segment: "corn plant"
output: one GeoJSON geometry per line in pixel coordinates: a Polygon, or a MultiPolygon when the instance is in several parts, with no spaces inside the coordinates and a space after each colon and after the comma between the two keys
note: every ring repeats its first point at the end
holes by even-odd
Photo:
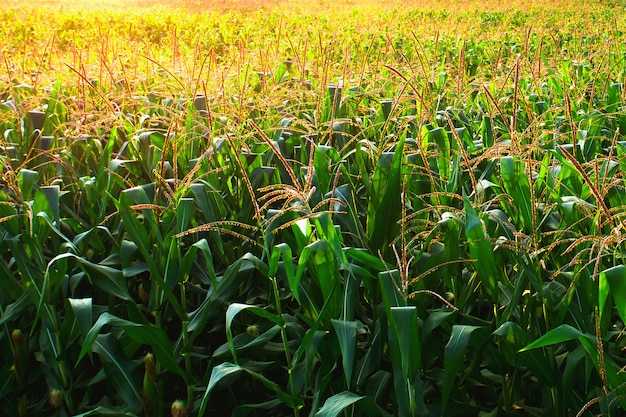
{"type": "Polygon", "coordinates": [[[622,15],[609,5],[547,4],[543,10],[521,5],[510,11],[485,1],[466,10],[433,2],[417,7],[343,6],[325,10],[290,5],[266,10],[128,12],[90,11],[88,19],[74,10],[2,9],[3,70],[0,76],[0,346],[0,408],[5,415],[79,416],[106,415],[146,416],[271,415],[317,416],[620,415],[626,407],[624,360],[624,174],[626,163],[622,15]]]}

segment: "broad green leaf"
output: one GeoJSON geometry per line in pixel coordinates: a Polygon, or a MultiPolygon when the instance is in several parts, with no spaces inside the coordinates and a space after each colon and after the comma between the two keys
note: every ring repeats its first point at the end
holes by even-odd
{"type": "Polygon", "coordinates": [[[0,326],[3,326],[8,323],[17,320],[24,315],[24,311],[32,305],[31,297],[29,293],[25,292],[20,298],[13,303],[2,307],[2,313],[0,316],[0,326]]]}
{"type": "Polygon", "coordinates": [[[418,333],[417,308],[413,306],[406,306],[396,307],[392,306],[387,312],[389,320],[389,350],[393,373],[393,384],[397,401],[398,415],[418,415],[426,410],[422,390],[422,383],[419,373],[421,366],[421,348],[418,333]]]}
{"type": "Polygon", "coordinates": [[[70,298],[68,300],[70,304],[75,317],[77,325],[80,331],[83,338],[86,338],[92,326],[92,298],[86,298],[78,299],[70,298]]]}
{"type": "Polygon", "coordinates": [[[493,248],[484,232],[483,224],[468,198],[464,195],[465,221],[465,232],[468,242],[470,255],[473,261],[473,265],[477,272],[479,278],[492,302],[497,302],[498,298],[498,280],[499,276],[497,267],[497,263],[493,253],[493,248]]]}
{"type": "Polygon", "coordinates": [[[406,306],[406,300],[404,292],[405,290],[402,286],[400,271],[395,269],[378,273],[378,280],[380,284],[383,301],[386,311],[390,314],[391,307],[406,306]]]}
{"type": "Polygon", "coordinates": [[[179,270],[183,281],[187,281],[193,265],[196,261],[196,256],[198,252],[204,257],[204,262],[202,265],[202,269],[208,277],[207,281],[211,283],[214,287],[217,286],[217,277],[214,269],[212,252],[207,240],[203,238],[193,244],[184,255],[180,263],[179,270]]]}
{"type": "Polygon", "coordinates": [[[327,399],[322,407],[315,415],[317,417],[334,417],[338,416],[341,412],[353,404],[366,397],[364,397],[353,393],[349,391],[343,391],[343,392],[336,394],[331,397],[327,399]]]}
{"type": "Polygon", "coordinates": [[[362,396],[346,390],[327,398],[323,406],[319,409],[315,415],[315,417],[335,417],[346,411],[352,405],[358,405],[360,410],[364,412],[367,416],[386,417],[390,415],[368,396],[362,396]]]}
{"type": "Polygon", "coordinates": [[[286,273],[289,285],[296,301],[300,302],[298,287],[299,282],[296,282],[296,275],[294,271],[293,257],[291,249],[287,244],[283,243],[273,246],[269,264],[269,277],[275,277],[278,271],[280,257],[282,257],[285,273],[286,273]]]}
{"type": "Polygon", "coordinates": [[[399,357],[404,378],[410,381],[416,378],[421,368],[421,349],[418,332],[418,320],[417,309],[414,305],[404,307],[391,307],[391,329],[399,357]]]}
{"type": "Polygon", "coordinates": [[[133,363],[125,357],[123,352],[117,340],[110,333],[105,335],[98,335],[93,344],[93,352],[97,353],[104,367],[105,372],[107,375],[107,382],[113,387],[129,406],[136,410],[141,409],[143,403],[142,399],[140,378],[138,373],[134,372],[137,368],[137,363],[133,363]]]}
{"type": "Polygon", "coordinates": [[[74,415],[73,417],[96,417],[100,416],[123,417],[135,417],[138,415],[129,409],[129,407],[113,407],[99,406],[91,410],[84,413],[74,415]]]}
{"type": "Polygon", "coordinates": [[[330,191],[330,187],[332,179],[331,176],[331,164],[341,159],[335,148],[330,146],[322,145],[318,145],[315,147],[314,160],[315,173],[322,196],[323,195],[330,191]]]}
{"type": "Polygon", "coordinates": [[[519,362],[525,363],[532,373],[543,381],[546,386],[555,386],[558,381],[553,361],[541,351],[531,350],[520,352],[522,348],[529,344],[530,338],[528,330],[523,329],[516,323],[509,321],[504,323],[491,334],[503,339],[497,339],[499,342],[499,354],[512,366],[518,366],[519,362]]]}
{"type": "Polygon", "coordinates": [[[519,351],[522,352],[532,349],[534,349],[568,341],[576,339],[585,335],[578,330],[567,324],[564,324],[550,331],[519,351]]]}
{"type": "MultiPolygon", "coordinates": [[[[603,362],[600,361],[600,356],[598,350],[598,345],[596,339],[591,335],[585,334],[578,338],[579,341],[587,353],[594,365],[597,372],[601,375],[605,375],[608,387],[618,392],[622,392],[626,383],[626,377],[621,366],[616,363],[609,355],[603,354],[603,362]]],[[[618,400],[622,409],[626,409],[626,398],[622,396],[618,398],[618,400]]]]}
{"type": "Polygon", "coordinates": [[[38,219],[43,219],[50,229],[55,233],[70,247],[73,252],[78,253],[79,251],[74,242],[73,242],[64,234],[62,232],[59,228],[59,224],[52,221],[49,216],[44,210],[36,214],[38,219]]]}
{"type": "Polygon", "coordinates": [[[282,406],[282,402],[278,399],[273,399],[262,403],[252,404],[246,404],[235,407],[232,412],[231,417],[242,417],[247,416],[251,414],[258,413],[262,413],[266,415],[272,411],[258,411],[261,410],[274,410],[279,408],[282,406]]]}
{"type": "Polygon", "coordinates": [[[389,268],[386,264],[377,257],[373,255],[365,250],[357,248],[350,247],[345,249],[346,254],[347,258],[355,261],[370,269],[377,271],[383,271],[389,268]]]}
{"type": "Polygon", "coordinates": [[[267,388],[274,392],[284,405],[292,408],[297,407],[301,407],[303,404],[302,400],[294,398],[289,395],[282,390],[279,385],[257,372],[231,363],[223,363],[213,368],[209,382],[200,404],[198,415],[200,417],[204,415],[212,392],[222,380],[226,379],[225,384],[229,385],[234,381],[233,377],[240,373],[246,373],[267,388]]]}
{"type": "MultiPolygon", "coordinates": [[[[186,313],[183,310],[177,298],[165,281],[162,273],[162,269],[158,266],[153,256],[153,252],[149,246],[152,242],[145,227],[139,221],[131,207],[133,203],[140,204],[149,204],[150,202],[144,187],[136,187],[126,190],[121,195],[119,201],[116,201],[116,206],[119,212],[121,218],[124,231],[130,238],[130,240],[134,243],[148,265],[150,270],[152,280],[157,284],[179,317],[185,317],[186,313]]],[[[159,244],[162,245],[163,241],[152,210],[144,209],[142,211],[145,217],[153,220],[148,222],[151,226],[152,231],[155,235],[159,244]]]]}
{"type": "Polygon", "coordinates": [[[239,313],[243,311],[249,311],[282,327],[285,325],[285,320],[281,317],[271,313],[266,310],[256,306],[237,303],[232,303],[228,308],[226,312],[226,333],[228,341],[235,364],[238,364],[236,350],[233,342],[232,327],[232,322],[239,313]]]}
{"type": "Polygon", "coordinates": [[[437,150],[437,159],[436,157],[438,172],[439,176],[442,182],[446,183],[450,179],[451,171],[450,165],[451,157],[451,151],[450,140],[445,130],[441,127],[437,127],[427,132],[428,142],[435,143],[437,150]]]}
{"type": "Polygon", "coordinates": [[[341,281],[341,273],[339,264],[332,247],[324,240],[319,240],[309,245],[305,248],[310,250],[307,264],[309,273],[322,290],[323,303],[330,303],[328,307],[328,313],[331,317],[335,317],[342,307],[342,301],[341,294],[337,289],[341,281]]]}
{"type": "Polygon", "coordinates": [[[178,365],[176,360],[173,355],[172,345],[167,335],[163,329],[151,325],[138,323],[133,322],[119,318],[105,311],[98,319],[85,338],[81,351],[77,360],[77,365],[85,355],[92,350],[92,346],[100,333],[103,326],[108,325],[122,328],[130,338],[140,343],[150,345],[160,363],[169,371],[179,375],[185,375],[178,365]]]}
{"type": "Polygon", "coordinates": [[[322,307],[316,316],[314,321],[303,337],[300,345],[293,356],[293,363],[299,363],[303,355],[309,356],[312,355],[317,355],[316,347],[320,340],[320,335],[325,335],[325,331],[320,329],[324,323],[330,303],[327,299],[322,307]]]}
{"type": "Polygon", "coordinates": [[[93,263],[86,259],[71,253],[66,253],[57,256],[50,261],[48,268],[55,263],[68,258],[75,260],[82,268],[86,272],[92,283],[106,293],[127,301],[132,301],[133,299],[129,293],[126,284],[122,271],[108,266],[93,263]]]}
{"type": "MultiPolygon", "coordinates": [[[[239,334],[233,337],[233,345],[237,351],[248,350],[255,348],[261,348],[269,342],[279,334],[281,330],[281,326],[275,325],[271,327],[271,328],[257,336],[248,333],[248,332],[239,334]]],[[[232,355],[231,350],[231,344],[227,342],[214,350],[213,357],[227,357],[232,355]]],[[[254,324],[250,325],[254,327],[254,324]]]]}
{"type": "Polygon", "coordinates": [[[189,332],[193,332],[193,337],[197,336],[211,320],[219,316],[223,318],[223,307],[225,303],[230,302],[232,296],[247,277],[256,270],[254,263],[250,262],[250,257],[243,256],[228,267],[221,278],[217,281],[217,285],[208,291],[204,300],[197,309],[189,313],[190,322],[188,328],[189,332]]]}
{"type": "Polygon", "coordinates": [[[473,332],[481,328],[481,326],[461,325],[453,325],[451,335],[444,351],[444,364],[442,394],[442,415],[452,392],[457,374],[463,361],[468,343],[473,332]]]}
{"type": "Polygon", "coordinates": [[[561,381],[562,381],[563,392],[566,398],[572,395],[574,386],[579,383],[583,383],[585,387],[588,385],[592,370],[590,361],[585,361],[586,352],[582,345],[577,347],[577,348],[567,354],[565,366],[563,370],[561,381]]]}
{"type": "Polygon", "coordinates": [[[615,306],[623,323],[626,323],[626,266],[622,265],[616,265],[601,272],[599,276],[599,311],[602,319],[602,315],[606,313],[604,307],[610,294],[612,294],[615,306]]]}
{"type": "MultiPolygon", "coordinates": [[[[171,239],[164,272],[164,280],[165,284],[173,294],[174,289],[179,282],[179,279],[183,277],[179,275],[180,253],[179,242],[175,239],[171,239]]],[[[166,291],[161,291],[158,295],[159,299],[157,305],[161,305],[166,291]]],[[[158,286],[152,286],[155,288],[158,286]]]]}
{"type": "Polygon", "coordinates": [[[204,415],[210,396],[212,392],[222,380],[228,377],[236,375],[242,372],[242,368],[238,366],[227,362],[216,366],[212,368],[210,377],[209,382],[205,391],[201,402],[198,411],[198,416],[201,417],[204,415]]]}
{"type": "Polygon", "coordinates": [[[372,374],[374,374],[380,369],[382,353],[381,329],[376,329],[371,341],[363,357],[360,359],[356,368],[355,382],[356,386],[360,386],[371,379],[372,374]]]}
{"type": "Polygon", "coordinates": [[[42,192],[45,197],[47,201],[53,216],[54,221],[57,222],[60,220],[60,187],[57,185],[53,185],[51,186],[44,186],[40,187],[40,191],[42,192]]]}
{"type": "Polygon", "coordinates": [[[18,173],[18,183],[23,200],[29,201],[31,198],[34,189],[34,185],[39,175],[40,174],[36,171],[25,169],[21,169],[18,173]]]}
{"type": "Polygon", "coordinates": [[[342,243],[340,239],[340,235],[338,232],[338,226],[333,222],[333,218],[327,213],[321,213],[314,217],[314,223],[316,227],[316,231],[320,239],[325,241],[332,249],[336,261],[344,268],[349,270],[351,265],[348,262],[344,252],[342,243]]]}
{"type": "Polygon", "coordinates": [[[369,398],[371,398],[374,402],[379,403],[389,389],[391,385],[392,379],[392,374],[389,372],[382,369],[378,369],[367,381],[366,391],[369,398]]]}
{"type": "Polygon", "coordinates": [[[192,198],[181,198],[178,205],[176,209],[177,227],[176,231],[179,233],[186,231],[193,214],[195,200],[192,198]]]}
{"type": "Polygon", "coordinates": [[[513,201],[514,219],[516,219],[516,225],[519,230],[525,230],[532,233],[532,221],[533,217],[532,212],[532,202],[528,177],[524,170],[524,164],[515,157],[507,156],[500,159],[501,176],[503,183],[505,189],[513,201]]]}
{"type": "Polygon", "coordinates": [[[357,321],[349,321],[332,319],[331,321],[337,335],[342,356],[342,364],[344,373],[346,380],[346,386],[350,387],[351,383],[355,357],[357,329],[357,321]]]}
{"type": "Polygon", "coordinates": [[[402,213],[402,169],[404,161],[404,146],[405,140],[402,136],[392,154],[386,153],[381,154],[371,181],[370,198],[367,210],[367,234],[371,251],[376,253],[380,250],[385,258],[391,255],[389,244],[399,235],[399,227],[397,223],[402,213]]]}

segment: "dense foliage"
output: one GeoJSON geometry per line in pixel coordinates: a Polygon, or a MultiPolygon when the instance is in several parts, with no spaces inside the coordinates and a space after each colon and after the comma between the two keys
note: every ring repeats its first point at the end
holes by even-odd
{"type": "Polygon", "coordinates": [[[13,416],[170,415],[532,416],[620,415],[626,408],[625,338],[626,303],[625,228],[626,113],[623,83],[626,69],[623,10],[617,6],[571,2],[541,8],[451,11],[440,7],[381,9],[374,7],[291,12],[284,10],[190,13],[69,12],[19,9],[0,11],[3,65],[0,112],[0,413],[13,416]]]}

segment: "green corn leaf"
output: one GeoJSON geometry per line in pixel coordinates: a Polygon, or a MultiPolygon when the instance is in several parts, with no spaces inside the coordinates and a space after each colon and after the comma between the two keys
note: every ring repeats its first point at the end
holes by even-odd
{"type": "Polygon", "coordinates": [[[551,361],[540,351],[531,350],[520,352],[522,348],[529,344],[530,339],[529,332],[521,327],[516,323],[509,321],[504,323],[491,334],[501,339],[499,350],[502,357],[512,366],[517,366],[519,361],[525,363],[528,368],[548,386],[554,386],[557,382],[557,373],[551,361]]]}
{"type": "MultiPolygon", "coordinates": [[[[151,273],[151,277],[156,283],[176,312],[179,317],[185,317],[186,313],[183,310],[177,298],[172,291],[169,285],[166,283],[161,270],[153,258],[153,253],[147,246],[152,242],[145,227],[140,223],[131,207],[134,204],[133,199],[141,204],[146,204],[150,202],[144,187],[135,187],[122,193],[120,200],[115,203],[120,215],[125,232],[130,238],[144,258],[149,267],[151,273]]],[[[160,232],[154,217],[154,213],[150,210],[144,209],[142,211],[147,218],[152,218],[152,222],[147,220],[148,224],[152,224],[152,229],[156,234],[158,242],[162,245],[163,241],[160,236],[160,232]]]]}
{"type": "Polygon", "coordinates": [[[259,307],[251,305],[236,303],[232,303],[228,308],[226,312],[226,332],[227,338],[235,364],[238,363],[235,345],[233,344],[232,323],[235,317],[241,312],[245,310],[253,313],[258,316],[266,319],[282,327],[285,325],[285,320],[281,317],[271,313],[268,311],[259,307]]]}
{"type": "MultiPolygon", "coordinates": [[[[148,197],[144,187],[135,187],[123,191],[117,204],[117,208],[121,216],[125,231],[134,243],[141,249],[150,242],[147,230],[139,221],[136,216],[132,206],[138,204],[150,204],[152,203],[148,197]]],[[[152,218],[152,223],[154,223],[154,214],[151,210],[145,209],[141,211],[148,218],[152,218]]]]}
{"type": "MultiPolygon", "coordinates": [[[[561,343],[568,341],[577,339],[586,351],[590,360],[594,363],[597,373],[605,375],[609,388],[616,389],[626,383],[626,377],[622,371],[620,366],[608,355],[604,355],[604,362],[600,364],[597,341],[594,336],[580,331],[567,324],[563,324],[547,333],[532,343],[523,348],[518,352],[524,352],[529,350],[561,343]]],[[[620,398],[620,403],[621,407],[626,407],[626,398],[620,398]]]]}
{"type": "Polygon", "coordinates": [[[170,341],[165,331],[157,327],[150,325],[133,322],[119,318],[105,311],[98,319],[89,331],[83,343],[83,346],[77,360],[77,365],[85,355],[93,349],[92,347],[103,326],[108,325],[122,328],[130,338],[140,343],[150,345],[160,363],[169,371],[179,375],[185,375],[183,371],[180,369],[174,356],[170,341]]]}
{"type": "Polygon", "coordinates": [[[383,301],[386,310],[389,315],[390,313],[392,307],[402,306],[406,306],[406,299],[404,294],[401,280],[400,271],[395,269],[378,273],[378,280],[380,284],[383,301]]]}
{"type": "Polygon", "coordinates": [[[52,231],[56,234],[76,253],[80,252],[79,251],[74,242],[71,241],[59,228],[59,224],[52,221],[48,214],[44,210],[37,213],[37,219],[43,219],[50,229],[52,231]]]}
{"type": "Polygon", "coordinates": [[[92,299],[88,298],[76,299],[70,298],[68,300],[73,312],[76,319],[76,323],[83,338],[86,338],[92,326],[93,319],[92,318],[92,299]]]}
{"type": "Polygon", "coordinates": [[[444,351],[444,364],[442,394],[442,415],[449,400],[454,386],[454,381],[463,361],[466,349],[469,343],[472,333],[481,328],[480,326],[462,325],[453,325],[451,335],[444,351]]]}
{"type": "Polygon", "coordinates": [[[371,375],[377,371],[380,367],[382,346],[381,337],[381,329],[376,329],[368,348],[363,357],[359,361],[356,371],[355,382],[356,386],[360,386],[370,379],[371,375]]]}
{"type": "Polygon", "coordinates": [[[577,347],[577,348],[569,352],[567,355],[565,366],[563,370],[561,381],[562,381],[563,392],[566,397],[571,396],[574,391],[573,389],[576,384],[583,383],[586,387],[591,376],[591,365],[589,361],[585,361],[586,352],[582,345],[577,347]]]}
{"type": "Polygon", "coordinates": [[[39,190],[45,197],[52,214],[52,216],[55,222],[57,222],[61,219],[60,212],[60,187],[57,185],[50,186],[42,186],[39,190]]]}
{"type": "MultiPolygon", "coordinates": [[[[179,283],[179,279],[182,278],[179,274],[180,256],[180,248],[176,239],[171,239],[167,256],[163,278],[165,283],[172,293],[175,286],[179,283]]],[[[157,305],[162,305],[165,294],[164,290],[158,294],[159,298],[157,305]]]]}
{"type": "Polygon", "coordinates": [[[230,379],[243,371],[241,367],[228,362],[215,366],[211,371],[211,375],[207,387],[205,391],[198,410],[198,416],[202,417],[205,412],[212,392],[223,379],[230,379]]]}
{"type": "Polygon", "coordinates": [[[493,302],[498,301],[498,279],[499,277],[496,260],[494,256],[492,246],[486,236],[483,228],[483,224],[468,198],[464,195],[465,221],[465,232],[468,242],[470,254],[473,260],[473,265],[483,286],[493,302]]]}
{"type": "Polygon", "coordinates": [[[282,390],[279,385],[257,372],[235,364],[229,363],[223,363],[213,368],[211,374],[207,387],[200,404],[198,414],[199,417],[203,416],[206,410],[210,396],[221,381],[223,385],[229,385],[234,381],[234,377],[241,373],[245,373],[275,393],[279,400],[287,406],[292,408],[297,407],[301,407],[303,404],[302,400],[293,398],[282,390]]]}
{"type": "Polygon", "coordinates": [[[372,270],[382,271],[388,269],[388,265],[387,265],[377,257],[362,249],[351,247],[345,249],[346,255],[351,260],[355,261],[372,270]]]}
{"type": "MultiPolygon", "coordinates": [[[[322,307],[316,316],[314,321],[303,337],[300,345],[293,356],[293,363],[299,363],[303,356],[310,356],[318,354],[315,348],[320,341],[320,337],[325,335],[326,332],[320,329],[324,323],[324,318],[326,317],[330,302],[327,300],[322,307]]],[[[310,363],[306,364],[310,366],[310,363]]]]}
{"type": "Polygon", "coordinates": [[[306,218],[302,218],[294,222],[291,228],[294,234],[296,242],[296,247],[294,248],[297,253],[301,253],[305,246],[310,243],[313,230],[312,231],[311,222],[306,218]]]}
{"type": "Polygon", "coordinates": [[[385,258],[392,253],[389,246],[399,233],[399,227],[397,223],[401,216],[402,210],[401,194],[402,190],[402,169],[404,158],[404,146],[405,140],[403,136],[396,146],[393,154],[385,153],[381,155],[371,180],[371,193],[367,211],[367,235],[371,249],[375,254],[380,250],[385,258]]]}
{"type": "Polygon", "coordinates": [[[418,332],[417,308],[414,306],[407,306],[405,307],[391,307],[391,329],[403,373],[403,377],[407,380],[414,380],[417,376],[421,367],[421,349],[418,332]]]}
{"type": "Polygon", "coordinates": [[[359,407],[367,416],[388,417],[389,415],[368,396],[362,396],[346,390],[332,396],[327,399],[322,407],[316,412],[315,417],[336,417],[351,406],[357,404],[359,407]]]}
{"type": "Polygon", "coordinates": [[[129,406],[136,410],[141,410],[143,402],[140,388],[141,384],[140,379],[135,371],[138,368],[137,363],[133,363],[126,358],[117,340],[110,334],[98,335],[93,344],[93,352],[98,354],[107,375],[107,382],[113,387],[129,406]]]}
{"type": "Polygon", "coordinates": [[[269,264],[269,277],[275,277],[278,270],[280,257],[282,257],[285,273],[286,273],[289,285],[296,301],[300,302],[298,290],[298,282],[296,282],[296,275],[294,272],[293,257],[291,249],[287,244],[283,243],[273,246],[269,264]]]}
{"type": "Polygon", "coordinates": [[[126,285],[126,281],[123,275],[122,271],[105,265],[93,263],[82,257],[77,256],[71,253],[65,253],[57,256],[50,261],[48,268],[55,263],[68,258],[75,260],[89,276],[92,283],[106,293],[127,301],[133,301],[132,297],[128,292],[126,285]]]}
{"type": "Polygon", "coordinates": [[[188,227],[190,221],[193,217],[194,204],[195,200],[192,198],[181,198],[178,205],[176,209],[177,227],[177,233],[184,232],[188,227]]]}
{"type": "Polygon", "coordinates": [[[389,319],[389,347],[393,371],[393,383],[396,396],[399,415],[418,415],[425,411],[426,407],[424,402],[421,379],[419,373],[421,366],[421,348],[418,333],[417,308],[413,306],[392,307],[387,312],[389,319]]]}
{"type": "Polygon", "coordinates": [[[136,417],[137,413],[130,410],[128,406],[113,407],[101,406],[97,407],[84,413],[74,415],[73,417],[98,417],[102,416],[121,417],[136,417]]]}
{"type": "Polygon", "coordinates": [[[318,145],[315,147],[314,158],[314,163],[315,173],[320,191],[322,195],[329,193],[332,181],[331,174],[331,163],[335,163],[341,159],[337,151],[334,147],[323,145],[318,145]]]}
{"type": "Polygon", "coordinates": [[[623,323],[626,323],[626,266],[622,265],[617,265],[601,272],[599,276],[599,289],[598,293],[599,297],[599,303],[600,321],[602,322],[603,315],[606,314],[605,307],[610,293],[613,297],[614,304],[623,323]]]}
{"type": "Polygon", "coordinates": [[[31,295],[26,291],[22,296],[14,302],[6,306],[2,306],[2,313],[0,316],[0,326],[4,326],[6,324],[14,321],[20,318],[24,313],[24,311],[32,306],[31,295]]]}
{"type": "Polygon", "coordinates": [[[213,265],[213,258],[211,250],[207,240],[203,238],[193,244],[183,256],[179,266],[179,272],[182,276],[182,280],[186,281],[188,278],[193,265],[196,260],[196,256],[199,252],[204,258],[204,262],[202,265],[202,269],[208,276],[208,280],[204,280],[211,283],[214,287],[217,286],[217,277],[213,265]]]}
{"type": "Polygon", "coordinates": [[[252,257],[244,255],[228,267],[219,281],[216,286],[208,291],[204,300],[197,309],[189,313],[190,322],[188,328],[189,331],[193,333],[193,337],[197,336],[211,320],[219,316],[223,317],[223,308],[242,283],[255,268],[255,263],[251,262],[252,257]]]}
{"type": "MultiPolygon", "coordinates": [[[[577,339],[583,347],[594,365],[597,372],[601,375],[605,375],[607,383],[610,389],[615,390],[619,392],[623,392],[623,388],[626,383],[626,376],[623,371],[621,366],[616,363],[609,355],[604,354],[604,361],[601,363],[599,358],[598,345],[595,337],[589,334],[585,334],[577,339]]],[[[622,395],[618,400],[622,409],[626,409],[626,399],[622,395]]]]}
{"type": "Polygon", "coordinates": [[[494,136],[491,117],[487,116],[483,116],[480,127],[480,133],[482,137],[482,142],[483,148],[491,148],[494,144],[494,136]]]}
{"type": "Polygon", "coordinates": [[[451,156],[450,140],[445,130],[439,126],[427,132],[428,142],[436,143],[437,153],[437,167],[440,179],[443,183],[447,183],[451,175],[451,168],[450,164],[451,156]]]}
{"type": "Polygon", "coordinates": [[[260,413],[266,415],[272,412],[270,411],[281,407],[282,403],[279,399],[273,399],[265,402],[254,404],[246,404],[239,406],[235,407],[232,412],[231,417],[244,417],[255,413],[260,413]],[[260,410],[269,410],[267,411],[258,411],[260,410]]]}
{"type": "Polygon", "coordinates": [[[586,336],[581,332],[568,324],[563,324],[545,334],[538,339],[518,351],[522,352],[530,350],[572,340],[586,336]]]}
{"type": "Polygon", "coordinates": [[[328,198],[334,197],[339,202],[333,203],[334,209],[333,218],[336,218],[335,222],[341,225],[342,230],[352,234],[360,242],[366,242],[366,232],[360,219],[360,215],[355,197],[354,186],[350,184],[345,184],[337,187],[332,190],[323,197],[328,198]]]}
{"type": "Polygon", "coordinates": [[[293,293],[295,298],[296,293],[297,295],[296,300],[301,304],[299,287],[303,276],[307,270],[307,266],[310,258],[313,254],[312,243],[303,248],[302,252],[298,259],[298,264],[295,277],[293,278],[293,282],[289,283],[293,293]]]}
{"type": "Polygon", "coordinates": [[[374,402],[379,403],[384,397],[386,393],[391,385],[392,379],[392,375],[390,372],[380,369],[367,379],[367,385],[366,390],[368,397],[372,399],[374,402]]]}
{"type": "Polygon", "coordinates": [[[533,233],[532,226],[532,202],[530,190],[530,185],[527,174],[524,171],[524,164],[515,157],[507,156],[500,159],[501,175],[504,187],[510,197],[512,198],[515,212],[514,217],[518,230],[526,230],[533,233]]]}
{"type": "MultiPolygon", "coordinates": [[[[233,345],[237,351],[247,351],[259,346],[261,348],[269,342],[279,334],[281,327],[277,325],[272,326],[271,328],[257,336],[254,336],[248,332],[250,331],[254,332],[256,330],[251,330],[250,327],[256,327],[252,325],[247,329],[246,333],[239,334],[233,337],[233,345]]],[[[232,355],[231,350],[231,346],[228,342],[213,351],[213,357],[223,357],[227,358],[232,355]]]]}
{"type": "Polygon", "coordinates": [[[324,404],[320,410],[314,415],[317,417],[335,417],[339,415],[345,409],[359,401],[365,397],[353,393],[349,391],[344,391],[334,395],[326,400],[324,404]]]}
{"type": "Polygon", "coordinates": [[[337,312],[341,310],[342,304],[341,292],[335,290],[341,281],[339,264],[331,246],[325,240],[319,240],[306,247],[311,249],[311,253],[308,264],[308,271],[318,283],[322,291],[324,302],[330,302],[329,309],[329,314],[334,317],[337,312]]]}
{"type": "Polygon", "coordinates": [[[36,171],[25,169],[21,169],[18,174],[18,185],[20,189],[23,199],[27,201],[31,200],[33,189],[34,191],[34,185],[39,175],[40,174],[36,171]]]}
{"type": "Polygon", "coordinates": [[[356,346],[357,327],[358,323],[355,321],[349,321],[332,319],[331,322],[337,335],[342,356],[342,363],[345,379],[346,377],[346,387],[351,385],[352,376],[354,365],[356,346]]]}
{"type": "Polygon", "coordinates": [[[345,269],[349,270],[351,265],[349,264],[345,255],[339,233],[337,233],[338,227],[333,221],[333,218],[327,213],[322,213],[314,217],[314,223],[316,227],[316,231],[320,239],[325,241],[332,249],[336,261],[345,269]]]}

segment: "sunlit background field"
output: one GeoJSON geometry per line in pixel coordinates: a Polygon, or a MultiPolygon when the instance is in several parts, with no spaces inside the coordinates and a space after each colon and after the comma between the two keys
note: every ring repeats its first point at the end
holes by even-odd
{"type": "Polygon", "coordinates": [[[561,417],[622,416],[626,407],[626,265],[626,15],[622,1],[373,1],[220,0],[208,1],[0,1],[0,376],[0,415],[15,416],[376,416],[561,417]]]}
{"type": "Polygon", "coordinates": [[[31,7],[35,8],[44,7],[55,9],[71,10],[108,9],[124,10],[130,8],[165,7],[171,10],[182,9],[198,12],[219,9],[239,8],[246,9],[263,9],[280,8],[288,9],[298,8],[321,11],[330,9],[351,7],[358,8],[374,6],[385,8],[407,9],[412,8],[431,8],[452,10],[456,11],[477,9],[484,10],[506,10],[519,9],[526,10],[539,7],[544,8],[556,8],[564,10],[574,7],[593,8],[606,3],[582,1],[561,0],[541,1],[534,0],[528,1],[514,0],[505,2],[493,0],[488,1],[472,0],[463,0],[452,2],[440,0],[347,0],[331,1],[327,0],[315,1],[291,0],[198,0],[194,1],[184,0],[179,1],[175,0],[89,0],[78,2],[71,0],[32,0],[25,2],[18,2],[1,0],[0,7],[7,8],[31,7]]]}

